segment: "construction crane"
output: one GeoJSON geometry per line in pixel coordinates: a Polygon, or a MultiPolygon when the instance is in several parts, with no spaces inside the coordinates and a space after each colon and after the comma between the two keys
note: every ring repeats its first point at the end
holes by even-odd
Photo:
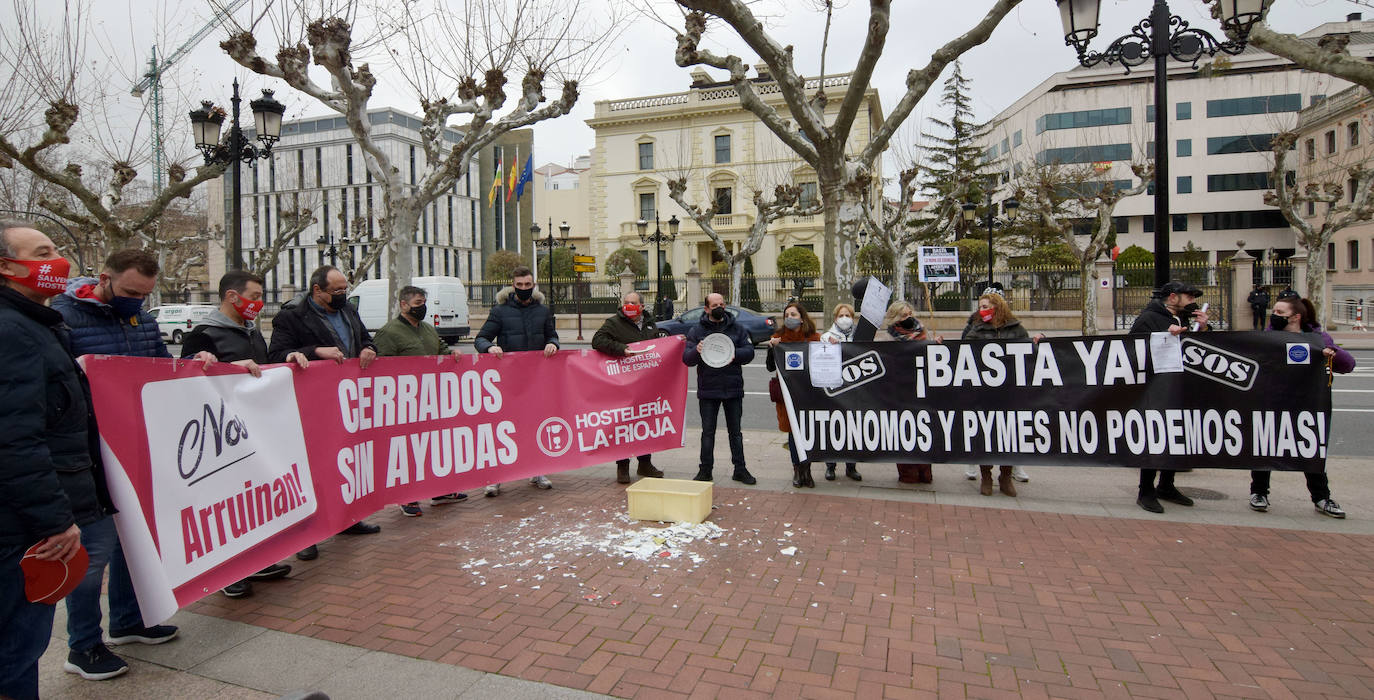
{"type": "Polygon", "coordinates": [[[232,0],[216,11],[210,21],[195,33],[181,46],[159,63],[157,53],[157,46],[153,44],[147,71],[131,91],[131,96],[141,98],[146,91],[151,90],[151,96],[153,112],[153,172],[155,196],[162,192],[166,169],[166,162],[162,138],[162,109],[161,80],[164,73],[185,56],[202,40],[221,25],[224,19],[249,0],[232,0]]]}

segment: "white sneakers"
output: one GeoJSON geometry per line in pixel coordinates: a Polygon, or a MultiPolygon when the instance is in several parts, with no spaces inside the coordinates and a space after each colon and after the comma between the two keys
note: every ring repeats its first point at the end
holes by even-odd
{"type": "Polygon", "coordinates": [[[551,489],[553,486],[550,480],[545,476],[541,475],[530,479],[530,484],[535,486],[538,488],[546,490],[551,489]]]}
{"type": "Polygon", "coordinates": [[[500,483],[495,484],[490,484],[485,487],[484,494],[487,497],[494,497],[500,494],[500,483]]]}

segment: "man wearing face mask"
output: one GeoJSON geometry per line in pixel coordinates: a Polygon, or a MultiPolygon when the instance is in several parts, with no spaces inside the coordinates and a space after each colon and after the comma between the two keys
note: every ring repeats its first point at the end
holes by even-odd
{"type": "MultiPolygon", "coordinates": [[[[1202,295],[1202,291],[1193,285],[1174,280],[1165,284],[1155,291],[1152,299],[1137,316],[1130,330],[1132,334],[1142,333],[1167,332],[1176,336],[1186,331],[1189,323],[1198,322],[1203,330],[1207,328],[1207,315],[1195,305],[1195,300],[1202,295]]],[[[1193,506],[1193,500],[1179,491],[1174,484],[1176,471],[1170,470],[1140,469],[1137,505],[1143,509],[1155,513],[1165,512],[1159,501],[1163,500],[1186,506],[1193,506]],[[1158,472],[1158,486],[1154,481],[1158,472]]]]}
{"type": "Polygon", "coordinates": [[[744,388],[742,368],[754,358],[754,348],[747,332],[726,309],[724,297],[717,293],[707,294],[704,303],[705,311],[699,323],[687,330],[683,361],[688,367],[697,367],[697,393],[701,423],[701,441],[699,469],[694,481],[713,481],[714,448],[717,420],[720,410],[724,409],[732,462],[734,467],[732,479],[751,486],[758,482],[747,470],[743,447],[742,422],[744,388]],[[702,362],[703,339],[717,333],[725,335],[734,343],[734,357],[723,367],[712,367],[702,362]]]}
{"type": "MultiPolygon", "coordinates": [[[[357,312],[347,301],[348,280],[336,267],[324,265],[311,272],[309,293],[287,305],[274,317],[272,337],[268,350],[268,361],[275,363],[290,361],[291,356],[298,353],[308,360],[326,360],[341,364],[347,359],[357,358],[361,368],[366,369],[377,356],[376,347],[357,312]]],[[[341,534],[363,535],[380,532],[381,527],[361,521],[344,530],[341,534]]],[[[297,560],[308,561],[318,557],[317,545],[312,545],[296,554],[297,560]]]]}
{"type": "MultiPolygon", "coordinates": [[[[627,344],[656,338],[658,333],[654,321],[646,317],[641,296],[637,291],[629,291],[622,295],[620,308],[617,313],[608,318],[592,337],[592,349],[614,357],[624,357],[638,354],[642,351],[629,348],[627,344]]],[[[652,465],[651,455],[638,455],[637,475],[644,477],[662,478],[665,474],[652,465]]],[[[617,483],[628,484],[632,481],[629,471],[630,459],[617,460],[617,483]]]]}
{"type": "Polygon", "coordinates": [[[0,696],[25,700],[39,697],[38,661],[50,642],[55,610],[53,603],[33,602],[26,593],[23,559],[30,547],[32,560],[69,562],[80,551],[82,529],[112,513],[98,462],[91,458],[87,400],[84,383],[64,344],[67,333],[60,314],[46,306],[49,299],[66,289],[69,266],[52,241],[28,222],[0,220],[0,361],[5,380],[0,386],[0,525],[0,663],[0,696]]]}
{"type": "MultiPolygon", "coordinates": [[[[462,354],[460,349],[450,347],[439,335],[435,327],[428,322],[427,292],[421,288],[413,286],[404,286],[398,293],[398,315],[382,327],[374,337],[379,355],[384,357],[397,356],[432,356],[451,355],[455,362],[459,360],[462,354]]],[[[462,493],[454,492],[431,498],[431,505],[442,505],[460,502],[468,497],[462,493]]],[[[408,517],[421,517],[423,513],[418,500],[401,505],[402,514],[408,517]]]]}

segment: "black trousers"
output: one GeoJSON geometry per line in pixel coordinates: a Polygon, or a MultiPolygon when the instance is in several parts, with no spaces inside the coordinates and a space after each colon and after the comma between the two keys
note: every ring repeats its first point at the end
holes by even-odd
{"type": "MultiPolygon", "coordinates": [[[[1313,503],[1330,498],[1329,480],[1326,472],[1305,472],[1306,484],[1313,503]]],[[[1272,471],[1251,471],[1251,479],[1250,494],[1268,496],[1272,471]]]]}
{"type": "Polygon", "coordinates": [[[1174,488],[1175,471],[1170,470],[1140,469],[1139,489],[1141,493],[1146,493],[1153,494],[1158,489],[1174,488]],[[1155,483],[1156,474],[1158,474],[1158,484],[1155,483]]]}

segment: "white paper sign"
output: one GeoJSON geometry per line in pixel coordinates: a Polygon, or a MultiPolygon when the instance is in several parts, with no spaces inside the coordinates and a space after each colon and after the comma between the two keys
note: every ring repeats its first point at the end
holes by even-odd
{"type": "Polygon", "coordinates": [[[891,297],[891,289],[885,285],[875,277],[870,276],[862,302],[860,311],[863,318],[867,319],[876,327],[881,328],[891,297]]]}
{"type": "Polygon", "coordinates": [[[958,248],[954,247],[940,247],[922,246],[919,250],[919,281],[924,282],[958,282],[960,278],[959,271],[958,248]]]}
{"type": "Polygon", "coordinates": [[[826,342],[810,342],[808,349],[810,368],[810,380],[813,386],[821,388],[838,388],[843,384],[842,369],[842,355],[840,345],[826,342]]]}
{"type": "Polygon", "coordinates": [[[1166,331],[1152,333],[1150,340],[1150,352],[1154,374],[1177,373],[1184,371],[1180,337],[1166,331]]]}

